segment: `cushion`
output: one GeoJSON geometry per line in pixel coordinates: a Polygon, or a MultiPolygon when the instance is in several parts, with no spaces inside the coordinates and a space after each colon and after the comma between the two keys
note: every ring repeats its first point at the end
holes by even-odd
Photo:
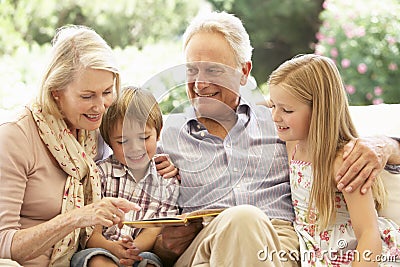
{"type": "MultiPolygon", "coordinates": [[[[354,123],[360,136],[370,136],[383,134],[384,135],[400,138],[400,120],[396,117],[400,115],[400,104],[384,104],[380,105],[360,106],[350,106],[350,112],[354,123]]],[[[388,201],[386,206],[382,210],[378,212],[379,216],[388,217],[400,225],[400,174],[394,174],[384,171],[381,174],[386,189],[388,193],[388,201]]]]}
{"type": "Polygon", "coordinates": [[[396,222],[400,227],[400,174],[392,174],[387,171],[383,171],[381,174],[385,188],[388,192],[388,196],[386,205],[383,209],[378,212],[379,216],[389,218],[396,222]]]}

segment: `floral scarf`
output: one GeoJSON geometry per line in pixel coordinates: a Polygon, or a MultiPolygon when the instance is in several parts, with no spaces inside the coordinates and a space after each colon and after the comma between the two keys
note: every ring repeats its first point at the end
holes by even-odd
{"type": "MultiPolygon", "coordinates": [[[[52,115],[43,113],[40,104],[33,104],[30,108],[41,138],[63,171],[68,174],[64,190],[61,214],[66,213],[76,208],[80,208],[93,202],[100,200],[101,196],[101,186],[96,165],[93,159],[97,153],[97,135],[95,131],[79,130],[78,135],[78,141],[70,131],[63,119],[57,119],[52,115]]],[[[78,228],[71,232],[54,246],[51,258],[50,266],[69,266],[71,258],[78,247],[79,239],[81,239],[82,244],[85,245],[88,238],[91,235],[93,228],[89,227],[82,229],[78,228]]]]}

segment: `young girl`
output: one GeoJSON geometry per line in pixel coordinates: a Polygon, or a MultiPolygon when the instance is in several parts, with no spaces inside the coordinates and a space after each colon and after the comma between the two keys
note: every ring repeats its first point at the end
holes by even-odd
{"type": "Polygon", "coordinates": [[[352,193],[337,191],[334,175],[343,161],[343,146],[357,135],[349,113],[347,98],[341,77],[333,61],[325,57],[311,54],[297,57],[284,63],[273,72],[268,80],[273,118],[280,138],[286,142],[290,164],[290,177],[292,196],[296,217],[294,227],[299,236],[302,266],[400,266],[400,228],[392,221],[377,216],[376,208],[380,208],[384,204],[385,193],[381,179],[377,178],[371,190],[362,196],[359,188],[352,193]]]}

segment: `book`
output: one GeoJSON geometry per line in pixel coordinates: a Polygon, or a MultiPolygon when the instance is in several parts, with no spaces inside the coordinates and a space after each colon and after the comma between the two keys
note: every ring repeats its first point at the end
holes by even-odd
{"type": "Polygon", "coordinates": [[[204,209],[206,210],[201,210],[183,214],[172,217],[167,217],[155,218],[145,219],[133,221],[124,221],[123,224],[131,227],[138,228],[147,228],[167,226],[182,226],[187,225],[192,222],[198,220],[202,220],[204,225],[206,224],[221,213],[225,209],[204,209]]]}

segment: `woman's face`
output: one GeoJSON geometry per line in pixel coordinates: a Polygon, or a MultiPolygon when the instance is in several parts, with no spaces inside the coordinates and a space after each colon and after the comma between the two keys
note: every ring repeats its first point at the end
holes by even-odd
{"type": "Polygon", "coordinates": [[[99,128],[104,112],[111,104],[113,100],[114,88],[114,74],[110,71],[86,68],[82,71],[74,81],[63,90],[54,91],[53,95],[68,127],[73,134],[77,129],[93,130],[99,128]]]}

